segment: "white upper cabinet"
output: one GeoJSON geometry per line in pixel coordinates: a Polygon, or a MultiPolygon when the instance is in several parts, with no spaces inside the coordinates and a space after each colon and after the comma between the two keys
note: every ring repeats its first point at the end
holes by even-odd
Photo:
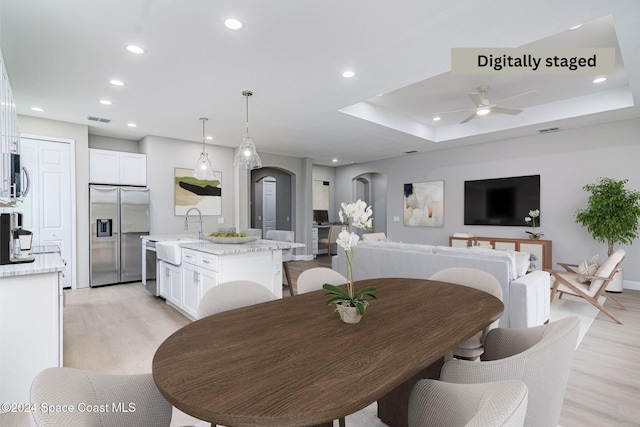
{"type": "Polygon", "coordinates": [[[0,206],[14,206],[21,196],[22,186],[20,181],[22,172],[19,166],[20,142],[20,135],[18,125],[17,114],[6,69],[0,51],[0,134],[1,138],[0,171],[0,206]]]}
{"type": "Polygon", "coordinates": [[[131,185],[138,186],[147,186],[146,161],[146,155],[142,154],[96,149],[89,149],[89,182],[95,184],[131,185]]]}

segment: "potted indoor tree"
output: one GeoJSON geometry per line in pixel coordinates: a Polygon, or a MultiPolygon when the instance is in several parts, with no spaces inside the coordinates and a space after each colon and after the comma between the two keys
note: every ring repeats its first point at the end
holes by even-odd
{"type": "Polygon", "coordinates": [[[583,186],[583,190],[590,192],[587,209],[581,209],[576,212],[576,222],[586,227],[597,242],[607,242],[609,257],[614,251],[614,243],[631,244],[639,236],[640,210],[640,192],[624,188],[628,180],[616,180],[609,178],[600,178],[594,183],[583,186]]]}

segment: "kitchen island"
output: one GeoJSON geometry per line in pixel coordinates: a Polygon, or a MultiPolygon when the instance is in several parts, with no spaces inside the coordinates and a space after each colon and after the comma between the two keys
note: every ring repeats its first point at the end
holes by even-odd
{"type": "MultiPolygon", "coordinates": [[[[187,242],[170,241],[181,256],[175,254],[171,263],[159,256],[157,275],[159,295],[166,299],[167,303],[191,319],[197,319],[197,309],[201,298],[211,288],[221,283],[237,280],[248,280],[256,282],[268,289],[280,299],[282,295],[282,250],[304,247],[304,244],[260,239],[255,241],[239,244],[221,244],[203,240],[187,242]]],[[[157,241],[156,246],[161,245],[163,241],[157,241]]]]}
{"type": "Polygon", "coordinates": [[[58,252],[35,254],[35,261],[28,263],[0,265],[0,402],[5,402],[19,404],[29,402],[29,392],[32,381],[39,372],[49,367],[62,366],[63,346],[62,313],[63,299],[61,275],[65,268],[64,262],[58,252]]]}

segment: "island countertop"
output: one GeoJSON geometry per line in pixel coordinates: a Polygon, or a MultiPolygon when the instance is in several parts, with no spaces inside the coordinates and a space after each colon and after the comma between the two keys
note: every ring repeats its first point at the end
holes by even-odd
{"type": "Polygon", "coordinates": [[[260,239],[252,242],[237,244],[222,244],[205,241],[201,241],[185,243],[179,245],[184,249],[189,249],[215,255],[224,255],[237,254],[261,251],[274,250],[284,250],[292,248],[300,248],[306,246],[302,243],[301,243],[260,239]]]}
{"type": "Polygon", "coordinates": [[[35,261],[28,263],[23,263],[0,265],[0,278],[16,276],[39,274],[63,271],[65,270],[65,265],[59,253],[43,253],[39,254],[35,254],[35,261]]]}

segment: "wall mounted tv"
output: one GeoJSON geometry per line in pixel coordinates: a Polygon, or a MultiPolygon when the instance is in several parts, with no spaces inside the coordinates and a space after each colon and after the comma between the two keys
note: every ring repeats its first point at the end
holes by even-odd
{"type": "MultiPolygon", "coordinates": [[[[524,220],[530,210],[539,209],[540,205],[540,175],[525,176],[469,181],[465,181],[464,198],[464,225],[525,226],[528,224],[524,220]]],[[[536,225],[540,225],[540,218],[536,218],[536,225]]]]}

